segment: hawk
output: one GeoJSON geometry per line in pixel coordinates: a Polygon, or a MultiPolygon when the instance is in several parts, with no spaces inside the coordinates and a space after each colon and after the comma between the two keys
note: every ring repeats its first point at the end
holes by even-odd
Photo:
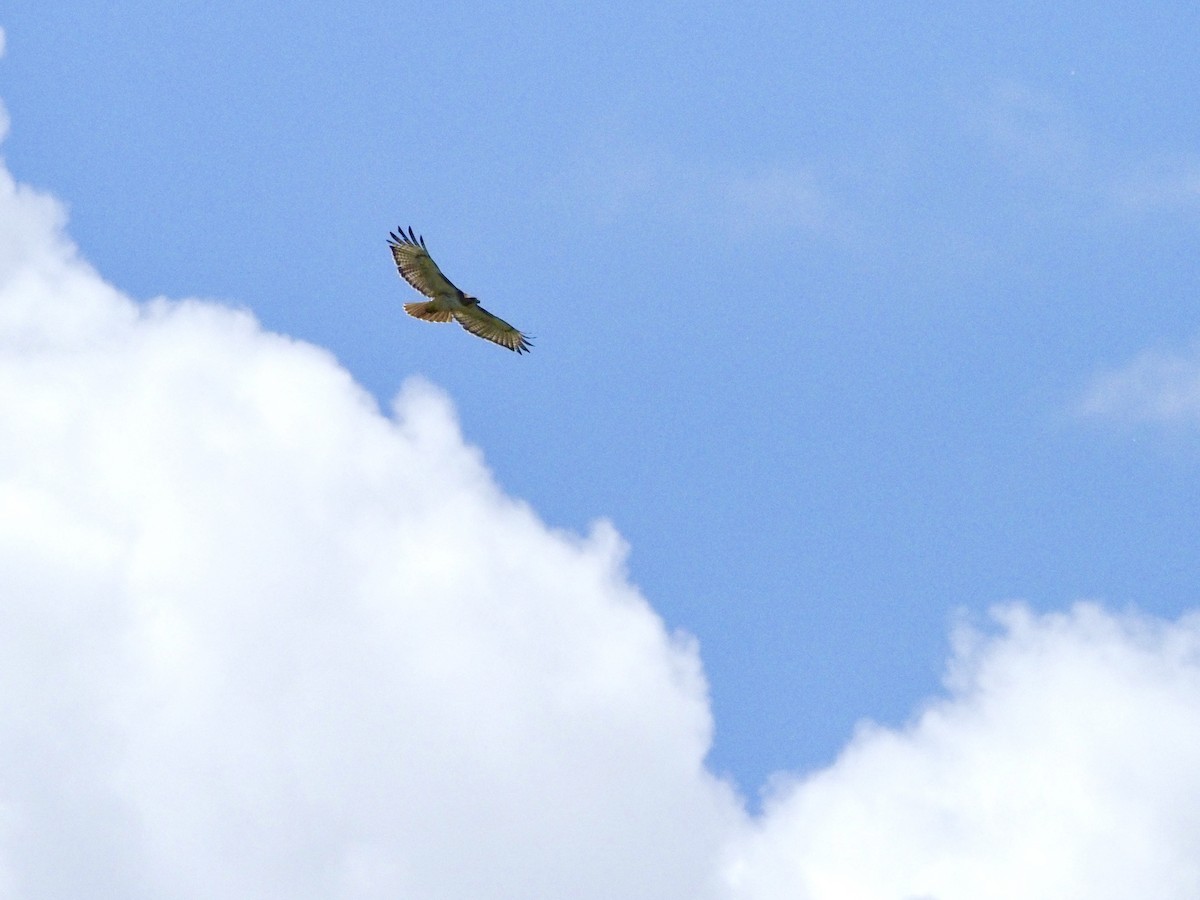
{"type": "Polygon", "coordinates": [[[447,322],[455,320],[470,333],[518,353],[528,352],[531,348],[530,338],[480,306],[478,299],[463,292],[445,277],[427,251],[423,237],[417,237],[410,225],[407,235],[402,227],[390,234],[388,243],[400,275],[415,289],[431,299],[426,302],[404,303],[404,310],[410,315],[430,322],[447,322]]]}

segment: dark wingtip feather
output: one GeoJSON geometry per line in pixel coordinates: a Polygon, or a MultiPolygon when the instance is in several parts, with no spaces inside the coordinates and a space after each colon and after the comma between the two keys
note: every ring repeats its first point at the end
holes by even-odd
{"type": "Polygon", "coordinates": [[[418,246],[423,249],[427,249],[423,236],[418,236],[412,226],[408,226],[407,233],[403,226],[398,226],[397,230],[393,232],[389,232],[389,240],[392,245],[405,245],[418,246]]]}

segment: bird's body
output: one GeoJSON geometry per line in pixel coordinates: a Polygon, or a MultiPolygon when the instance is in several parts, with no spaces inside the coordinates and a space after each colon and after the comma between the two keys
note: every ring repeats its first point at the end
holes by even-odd
{"type": "Polygon", "coordinates": [[[404,308],[409,315],[431,322],[445,322],[456,321],[469,332],[520,354],[531,350],[530,338],[481,307],[477,298],[464,293],[445,277],[429,255],[422,238],[417,236],[410,227],[407,234],[402,228],[389,235],[389,246],[400,275],[415,289],[431,299],[425,302],[405,303],[404,308]]]}

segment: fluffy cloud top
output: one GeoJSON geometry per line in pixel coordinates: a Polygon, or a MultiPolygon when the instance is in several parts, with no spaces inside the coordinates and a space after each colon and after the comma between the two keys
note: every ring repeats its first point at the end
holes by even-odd
{"type": "Polygon", "coordinates": [[[742,844],[731,873],[740,897],[765,899],[801,895],[824,898],[1063,898],[1200,897],[1200,615],[1169,624],[1136,616],[1114,617],[1092,604],[1080,604],[1068,614],[1034,616],[1018,605],[997,610],[1002,636],[960,629],[948,683],[950,697],[930,704],[903,733],[865,726],[832,768],[804,780],[780,779],[764,818],[742,844]]]}
{"type": "Polygon", "coordinates": [[[4,179],[0,195],[0,565],[4,629],[0,633],[0,874],[9,896],[230,897],[712,897],[717,847],[739,812],[729,789],[702,768],[712,726],[694,644],[672,636],[622,575],[622,542],[605,523],[584,540],[552,531],[495,487],[475,450],[463,443],[446,398],[419,380],[406,385],[389,420],[325,351],[262,331],[248,314],[198,302],[135,304],[102,282],[63,239],[57,204],[4,179]]]}
{"type": "Polygon", "coordinates": [[[447,399],[423,381],[409,381],[387,416],[324,350],[263,331],[249,314],[195,301],[136,304],[102,281],[65,238],[61,207],[0,171],[0,896],[20,898],[741,898],[1194,898],[1200,892],[1200,621],[1154,622],[1082,605],[1064,616],[1003,611],[998,634],[960,631],[946,694],[899,731],[864,725],[833,767],[807,777],[779,776],[762,817],[750,819],[732,791],[703,766],[712,728],[696,646],[670,633],[623,575],[621,539],[604,523],[583,538],[553,531],[495,486],[477,451],[463,442],[447,399]]]}

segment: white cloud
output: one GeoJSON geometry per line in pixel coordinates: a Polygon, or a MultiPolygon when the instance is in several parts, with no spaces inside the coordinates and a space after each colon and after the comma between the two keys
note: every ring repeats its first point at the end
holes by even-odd
{"type": "Polygon", "coordinates": [[[63,238],[57,204],[6,179],[0,193],[0,619],[0,885],[16,897],[714,897],[716,848],[740,810],[729,789],[702,768],[712,729],[695,645],[671,634],[624,577],[622,542],[606,523],[584,539],[552,531],[495,487],[476,450],[464,444],[446,397],[420,380],[408,383],[388,420],[326,351],[262,331],[250,315],[199,302],[135,304],[101,281],[63,238]]]}
{"type": "Polygon", "coordinates": [[[1182,898],[1200,896],[1200,617],[1191,616],[1174,625],[1133,616],[1115,617],[1088,603],[1064,615],[1034,616],[1018,605],[996,611],[1005,633],[991,638],[966,629],[959,631],[947,698],[933,703],[901,732],[865,726],[832,767],[805,780],[781,780],[768,803],[765,821],[744,838],[730,865],[738,896],[746,900],[808,895],[819,898],[885,898],[1101,900],[1144,896],[1182,898]]]}
{"type": "Polygon", "coordinates": [[[1093,605],[1046,617],[1008,608],[1000,635],[959,632],[948,695],[900,731],[865,725],[834,766],[805,778],[780,776],[763,817],[751,822],[729,789],[703,767],[712,727],[696,647],[671,634],[624,577],[621,539],[603,522],[584,539],[552,530],[495,486],[477,450],[463,443],[447,398],[419,379],[406,384],[389,418],[324,350],[263,331],[249,314],[195,301],[136,304],[100,279],[64,236],[61,207],[0,172],[0,896],[22,898],[122,897],[763,898],[1195,897],[1200,885],[1200,625],[1111,616],[1093,605]]]}
{"type": "Polygon", "coordinates": [[[1127,423],[1183,424],[1200,422],[1200,353],[1194,348],[1187,352],[1152,350],[1144,352],[1125,365],[1095,377],[1085,391],[1076,410],[1081,416],[1110,419],[1127,423]]]}

